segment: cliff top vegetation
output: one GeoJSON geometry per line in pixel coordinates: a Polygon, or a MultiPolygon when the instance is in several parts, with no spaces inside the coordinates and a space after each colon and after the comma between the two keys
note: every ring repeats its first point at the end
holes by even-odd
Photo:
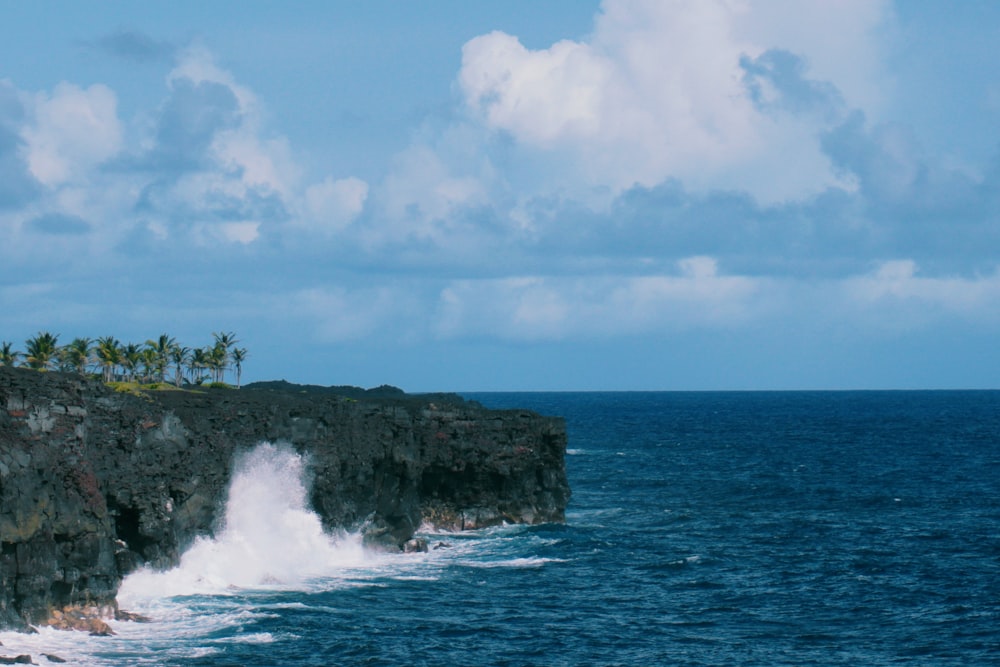
{"type": "Polygon", "coordinates": [[[151,384],[172,384],[178,388],[184,385],[225,384],[227,373],[232,372],[236,387],[240,388],[243,366],[249,354],[246,348],[237,347],[238,340],[233,332],[212,333],[214,343],[203,347],[187,347],[165,333],[142,344],[131,342],[123,343],[113,336],[95,338],[76,338],[64,345],[59,345],[59,334],[43,331],[26,340],[23,351],[15,350],[12,342],[0,341],[0,366],[18,366],[41,370],[56,370],[100,377],[106,383],[151,384]]]}

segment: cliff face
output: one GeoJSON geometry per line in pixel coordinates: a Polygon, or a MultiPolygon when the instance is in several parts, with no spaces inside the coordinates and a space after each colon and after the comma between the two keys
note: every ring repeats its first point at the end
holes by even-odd
{"type": "Polygon", "coordinates": [[[467,529],[507,522],[562,522],[569,493],[564,467],[566,437],[563,421],[523,411],[488,411],[473,403],[395,397],[370,400],[288,390],[117,393],[98,383],[74,376],[0,367],[0,626],[44,622],[52,610],[84,605],[112,605],[121,577],[145,562],[163,568],[176,564],[182,551],[199,535],[212,533],[222,512],[234,454],[263,440],[287,442],[307,456],[313,476],[312,503],[328,527],[362,528],[370,541],[398,549],[423,522],[442,528],[467,529]]]}

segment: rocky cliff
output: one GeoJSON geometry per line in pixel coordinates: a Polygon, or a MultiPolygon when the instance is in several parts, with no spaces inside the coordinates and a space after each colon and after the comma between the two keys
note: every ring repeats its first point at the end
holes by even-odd
{"type": "Polygon", "coordinates": [[[145,562],[162,569],[174,565],[195,536],[212,533],[218,526],[234,454],[261,441],[285,441],[308,457],[312,474],[312,504],[327,526],[364,530],[368,542],[398,549],[423,522],[441,528],[470,529],[504,522],[562,522],[569,492],[564,469],[566,438],[563,421],[524,411],[492,411],[450,396],[414,397],[391,392],[353,398],[332,392],[308,391],[285,385],[238,391],[223,389],[122,393],[78,376],[0,367],[0,625],[19,627],[52,619],[52,611],[94,606],[113,609],[116,590],[123,576],[145,562]]]}

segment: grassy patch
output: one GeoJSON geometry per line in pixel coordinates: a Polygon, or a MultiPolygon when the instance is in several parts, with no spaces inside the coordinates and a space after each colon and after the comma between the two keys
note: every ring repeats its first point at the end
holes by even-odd
{"type": "Polygon", "coordinates": [[[139,395],[144,392],[180,391],[190,391],[192,390],[177,387],[170,383],[162,383],[158,382],[143,384],[136,382],[109,382],[105,384],[115,391],[121,393],[129,393],[135,395],[139,395]]]}

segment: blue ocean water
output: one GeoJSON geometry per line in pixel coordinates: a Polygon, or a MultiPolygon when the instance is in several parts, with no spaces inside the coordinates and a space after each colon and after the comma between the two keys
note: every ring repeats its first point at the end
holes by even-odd
{"type": "Polygon", "coordinates": [[[317,536],[317,525],[297,492],[275,499],[265,494],[297,474],[294,460],[272,468],[249,467],[238,505],[254,508],[246,517],[232,515],[233,533],[197,546],[174,573],[139,575],[127,581],[123,605],[158,619],[152,624],[116,623],[117,638],[72,637],[49,631],[31,637],[2,635],[7,650],[50,651],[78,664],[213,665],[1000,665],[1000,392],[947,392],[521,393],[468,395],[491,408],[522,407],[566,417],[570,440],[567,465],[573,496],[565,525],[511,526],[470,533],[429,535],[435,550],[419,555],[364,554],[353,535],[317,536]],[[242,525],[276,505],[288,507],[263,525],[242,525]]]}

